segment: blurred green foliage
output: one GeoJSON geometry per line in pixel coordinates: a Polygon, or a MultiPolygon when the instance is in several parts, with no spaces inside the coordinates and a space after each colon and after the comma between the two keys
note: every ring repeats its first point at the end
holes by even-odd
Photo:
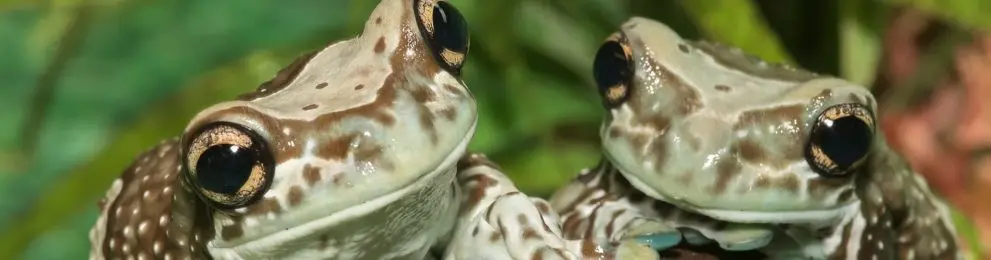
{"type": "MultiPolygon", "coordinates": [[[[356,35],[377,1],[363,0],[148,1],[76,0],[48,1],[2,0],[0,10],[0,106],[0,215],[0,259],[74,259],[89,254],[87,233],[96,216],[95,202],[135,155],[164,138],[178,134],[197,110],[254,88],[298,55],[336,40],[356,35]]],[[[602,112],[590,77],[592,58],[600,42],[633,14],[664,21],[688,38],[708,38],[734,45],[768,60],[794,63],[816,71],[839,75],[868,86],[873,79],[883,18],[893,6],[912,5],[933,12],[970,28],[988,28],[991,22],[987,0],[770,1],[530,0],[474,1],[452,0],[467,18],[471,28],[472,48],[465,70],[465,80],[479,100],[479,125],[471,149],[487,153],[504,167],[524,191],[543,196],[584,167],[591,166],[598,159],[597,130],[602,112]]]]}

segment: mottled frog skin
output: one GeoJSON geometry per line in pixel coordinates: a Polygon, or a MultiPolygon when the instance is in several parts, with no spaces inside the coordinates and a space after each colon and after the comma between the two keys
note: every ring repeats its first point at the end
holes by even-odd
{"type": "Polygon", "coordinates": [[[598,50],[594,70],[607,114],[601,128],[604,156],[597,166],[582,171],[575,180],[559,189],[549,201],[561,216],[565,239],[591,239],[602,245],[635,237],[659,250],[683,243],[699,245],[714,243],[729,251],[760,250],[773,259],[963,259],[946,205],[932,193],[925,181],[910,168],[902,157],[889,148],[881,134],[876,134],[876,100],[867,89],[844,80],[781,65],[767,63],[736,49],[709,42],[685,40],[661,22],[634,16],[598,50]]]}
{"type": "Polygon", "coordinates": [[[562,232],[560,218],[547,201],[541,198],[528,196],[520,191],[498,165],[482,154],[468,153],[458,164],[457,178],[463,194],[457,224],[444,258],[450,260],[499,259],[514,260],[546,259],[576,260],[611,259],[658,259],[657,251],[637,243],[624,243],[615,248],[587,239],[566,239],[562,232]]]}
{"type": "Polygon", "coordinates": [[[101,214],[90,234],[92,244],[90,259],[423,259],[434,245],[449,233],[460,202],[455,177],[456,166],[474,132],[476,121],[475,100],[459,76],[468,48],[467,23],[449,2],[430,0],[382,0],[371,14],[360,36],[329,45],[323,49],[301,57],[255,91],[209,107],[196,114],[180,136],[163,141],[140,156],[116,179],[100,204],[101,214]]]}

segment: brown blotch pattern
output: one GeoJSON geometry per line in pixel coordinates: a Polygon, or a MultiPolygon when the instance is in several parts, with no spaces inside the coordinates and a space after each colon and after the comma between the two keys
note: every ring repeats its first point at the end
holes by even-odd
{"type": "MultiPolygon", "coordinates": [[[[737,159],[736,156],[722,156],[717,163],[717,177],[716,182],[712,188],[712,192],[715,194],[721,194],[726,191],[731,180],[737,176],[742,168],[742,166],[737,159]]],[[[731,149],[730,154],[738,153],[735,149],[731,149]]]]}
{"type": "Polygon", "coordinates": [[[678,45],[678,49],[683,53],[688,54],[690,51],[689,47],[685,44],[683,43],[679,43],[678,45]]]}
{"type": "Polygon", "coordinates": [[[295,185],[291,187],[290,188],[288,195],[288,201],[290,206],[297,206],[301,203],[303,199],[304,193],[301,187],[295,185]]]}
{"type": "Polygon", "coordinates": [[[318,89],[322,89],[328,86],[329,84],[325,82],[324,82],[317,84],[315,88],[318,89]]]}
{"type": "Polygon", "coordinates": [[[719,84],[714,86],[715,90],[722,92],[730,92],[731,90],[730,86],[719,84]]]}
{"type": "Polygon", "coordinates": [[[385,47],[385,41],[384,37],[379,37],[374,47],[374,52],[378,54],[380,54],[384,51],[385,47]]]}
{"type": "MultiPolygon", "coordinates": [[[[679,115],[687,115],[695,112],[703,106],[699,93],[679,76],[660,64],[654,59],[644,59],[649,63],[648,67],[656,69],[654,72],[658,74],[658,78],[662,79],[661,86],[672,88],[675,96],[679,97],[676,102],[674,114],[679,115]]],[[[642,98],[634,98],[630,101],[636,104],[632,106],[635,110],[639,110],[642,107],[650,107],[638,104],[642,98]]],[[[647,111],[640,111],[635,111],[638,115],[642,115],[647,111]]],[[[637,82],[633,84],[643,84],[645,83],[637,82]]]]}
{"type": "Polygon", "coordinates": [[[226,241],[230,241],[239,238],[244,235],[244,230],[242,225],[238,224],[236,225],[227,225],[222,227],[221,232],[221,238],[226,241]]]}
{"type": "Polygon", "coordinates": [[[701,51],[714,58],[712,59],[727,68],[735,69],[747,74],[784,81],[803,82],[811,80],[819,77],[817,74],[804,70],[780,64],[760,63],[763,62],[755,57],[742,52],[738,49],[714,42],[706,41],[692,41],[691,44],[697,51],[701,51]]]}
{"type": "Polygon", "coordinates": [[[758,164],[762,162],[767,161],[767,155],[763,147],[754,140],[750,139],[744,139],[737,142],[737,146],[740,157],[740,159],[753,163],[758,164]]]}
{"type": "Polygon", "coordinates": [[[257,201],[257,202],[246,207],[248,214],[246,215],[265,215],[271,213],[277,214],[282,212],[282,208],[276,199],[272,198],[268,198],[257,201]]]}
{"type": "Polygon", "coordinates": [[[241,95],[236,99],[247,101],[253,100],[270,95],[283,89],[289,85],[308,63],[318,52],[314,51],[303,55],[299,57],[286,67],[280,70],[272,79],[261,84],[255,91],[241,95]]]}
{"type": "Polygon", "coordinates": [[[780,176],[769,177],[771,176],[764,176],[757,178],[754,182],[754,186],[757,188],[778,188],[792,193],[797,195],[800,185],[800,181],[796,175],[792,173],[787,173],[780,176]]]}
{"type": "Polygon", "coordinates": [[[313,166],[309,164],[305,164],[303,168],[303,177],[307,184],[311,187],[315,186],[322,178],[320,174],[320,168],[313,166]]]}
{"type": "Polygon", "coordinates": [[[360,90],[364,88],[364,85],[362,84],[358,84],[360,85],[356,85],[354,88],[354,90],[360,90]]]}
{"type": "Polygon", "coordinates": [[[754,160],[747,160],[755,163],[761,162],[770,164],[780,168],[785,167],[791,162],[802,159],[805,146],[805,139],[807,133],[803,118],[806,108],[804,105],[790,105],[771,108],[747,111],[740,114],[732,130],[740,130],[760,128],[765,128],[768,126],[789,129],[788,131],[780,131],[772,133],[780,152],[772,154],[766,152],[752,153],[760,149],[761,145],[757,144],[745,144],[745,142],[755,142],[753,141],[741,141],[741,146],[752,146],[750,150],[751,154],[745,154],[746,157],[754,160]]]}
{"type": "Polygon", "coordinates": [[[314,109],[318,107],[318,105],[316,104],[311,104],[306,106],[305,106],[301,109],[305,111],[306,111],[314,109]]]}

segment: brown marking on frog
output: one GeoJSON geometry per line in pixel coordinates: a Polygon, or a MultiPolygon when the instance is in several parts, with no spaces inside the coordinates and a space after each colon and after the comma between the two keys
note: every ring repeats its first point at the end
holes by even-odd
{"type": "MultiPolygon", "coordinates": [[[[313,57],[319,52],[314,51],[302,55],[294,60],[291,64],[282,69],[271,79],[261,84],[255,91],[244,94],[237,97],[238,100],[249,101],[264,97],[280,91],[289,85],[298,75],[313,57]]],[[[318,84],[318,89],[321,88],[318,84]]]]}
{"type": "Polygon", "coordinates": [[[457,110],[456,109],[452,107],[448,107],[448,108],[441,109],[439,113],[447,119],[452,121],[456,118],[457,114],[457,110]]]}
{"type": "Polygon", "coordinates": [[[499,230],[495,230],[490,236],[489,240],[494,243],[499,241],[502,237],[502,235],[499,230]]]}
{"type": "Polygon", "coordinates": [[[840,204],[848,202],[852,199],[854,194],[854,190],[852,189],[848,189],[843,191],[838,195],[837,200],[837,204],[840,204]]]}
{"type": "MultiPolygon", "coordinates": [[[[805,106],[796,104],[763,109],[751,110],[741,113],[738,118],[732,129],[735,131],[763,128],[767,126],[777,126],[790,128],[794,128],[798,131],[783,131],[773,133],[776,142],[780,144],[781,151],[771,156],[767,152],[763,152],[763,160],[750,162],[757,163],[765,163],[770,164],[780,169],[786,167],[790,163],[802,159],[805,144],[804,140],[807,135],[803,118],[805,111],[805,106]]],[[[750,156],[753,158],[759,158],[756,156],[750,156]]]]}
{"type": "Polygon", "coordinates": [[[290,206],[297,206],[301,203],[303,199],[304,193],[301,187],[297,185],[294,185],[290,187],[288,194],[288,202],[290,206]]]}
{"type": "Polygon", "coordinates": [[[315,88],[318,89],[322,89],[328,86],[329,84],[327,82],[324,82],[317,84],[315,88]]]}
{"type": "Polygon", "coordinates": [[[685,54],[689,54],[690,53],[690,49],[687,45],[683,43],[679,43],[677,46],[679,50],[680,51],[685,54]]]}
{"type": "Polygon", "coordinates": [[[811,98],[811,104],[823,104],[827,101],[831,99],[833,95],[833,93],[832,89],[823,89],[820,93],[816,95],[811,98]]]}
{"type": "Polygon", "coordinates": [[[735,70],[750,75],[754,75],[758,77],[773,79],[784,81],[801,82],[812,80],[819,77],[817,74],[803,70],[797,70],[785,65],[768,63],[752,55],[745,53],[737,48],[710,41],[690,41],[690,43],[695,49],[713,58],[713,61],[727,69],[735,70]]]}
{"type": "Polygon", "coordinates": [[[538,239],[537,231],[532,227],[530,226],[526,226],[523,231],[522,236],[524,240],[538,239]]]}
{"type": "Polygon", "coordinates": [[[273,198],[266,198],[261,200],[260,200],[255,203],[250,205],[246,207],[247,211],[246,216],[254,216],[265,215],[270,213],[277,214],[281,213],[283,209],[277,200],[273,198]]]}
{"type": "Polygon", "coordinates": [[[384,36],[383,37],[379,37],[374,47],[374,51],[376,54],[380,54],[384,51],[386,46],[384,36]]]}
{"type": "MultiPolygon", "coordinates": [[[[672,94],[677,97],[675,103],[670,108],[674,109],[673,114],[682,116],[694,113],[699,109],[703,107],[699,93],[691,86],[686,82],[677,74],[669,70],[664,66],[656,61],[656,59],[644,59],[649,63],[648,67],[653,68],[658,77],[662,81],[659,85],[663,88],[671,88],[672,94]]],[[[632,107],[638,115],[643,115],[648,111],[640,111],[640,109],[650,108],[649,104],[640,104],[640,102],[650,102],[648,97],[630,99],[635,105],[632,107]]],[[[638,86],[642,86],[646,83],[640,82],[633,82],[638,86]]]]}
{"type": "Polygon", "coordinates": [[[358,134],[352,133],[332,138],[319,147],[316,154],[320,157],[332,160],[336,160],[340,161],[346,159],[348,154],[351,150],[351,146],[358,137],[358,134]]]}
{"type": "Polygon", "coordinates": [[[609,219],[611,219],[605,228],[605,232],[608,234],[613,234],[615,231],[615,223],[618,219],[618,217],[626,213],[627,209],[619,209],[621,210],[614,211],[609,219]]]}
{"type": "Polygon", "coordinates": [[[795,174],[791,173],[786,173],[779,176],[761,176],[756,179],[753,183],[754,187],[763,189],[770,188],[778,188],[792,193],[797,195],[800,189],[800,184],[801,182],[795,174]]]}
{"type": "Polygon", "coordinates": [[[496,185],[497,181],[484,174],[478,174],[459,181],[466,184],[474,181],[475,183],[474,187],[470,187],[471,191],[464,207],[462,207],[460,215],[466,212],[470,209],[475,207],[484,197],[487,189],[496,185]]]}
{"type": "Polygon", "coordinates": [[[431,142],[436,143],[438,138],[436,129],[434,123],[434,116],[426,105],[426,103],[434,101],[437,99],[437,95],[429,86],[423,85],[419,85],[412,88],[410,92],[418,107],[420,125],[423,127],[424,131],[428,133],[431,139],[431,142]]]}
{"type": "Polygon", "coordinates": [[[449,92],[459,97],[464,97],[465,93],[460,88],[450,84],[443,84],[444,88],[449,92]]]}
{"type": "Polygon", "coordinates": [[[482,154],[476,153],[465,153],[459,160],[457,163],[457,171],[463,171],[472,168],[482,166],[488,167],[497,170],[501,170],[501,168],[496,164],[487,159],[487,157],[482,154]]]}
{"type": "Polygon", "coordinates": [[[367,142],[361,142],[352,152],[355,160],[359,161],[370,162],[384,170],[390,171],[395,170],[395,166],[393,162],[387,158],[383,157],[384,147],[378,144],[367,142]]]}
{"type": "Polygon", "coordinates": [[[582,239],[581,247],[580,250],[582,255],[587,259],[606,259],[607,255],[603,252],[607,252],[602,247],[593,241],[589,239],[582,239]]]}
{"type": "Polygon", "coordinates": [[[240,223],[233,225],[226,225],[222,227],[221,232],[221,238],[225,241],[231,241],[238,238],[242,237],[244,234],[244,230],[242,225],[240,223]]]}
{"type": "Polygon", "coordinates": [[[321,168],[313,166],[308,163],[303,167],[303,175],[304,179],[309,186],[313,187],[321,180],[320,169],[321,168]]]}
{"type": "Polygon", "coordinates": [[[318,108],[318,105],[316,104],[311,104],[309,105],[305,106],[301,109],[305,111],[306,111],[318,108]]]}
{"type": "Polygon", "coordinates": [[[378,25],[380,25],[382,21],[382,18],[380,17],[376,17],[375,19],[375,23],[378,25]]]}
{"type": "MultiPolygon", "coordinates": [[[[729,185],[729,183],[733,178],[737,177],[742,167],[741,163],[737,160],[737,156],[722,156],[718,161],[716,167],[716,172],[717,174],[716,181],[710,191],[715,194],[721,194],[725,192],[729,185]]],[[[735,148],[730,148],[729,154],[735,154],[739,152],[735,148]]]]}
{"type": "Polygon", "coordinates": [[[355,86],[354,89],[354,90],[358,91],[356,90],[360,90],[364,88],[364,85],[363,84],[359,84],[355,86]]]}
{"type": "Polygon", "coordinates": [[[727,86],[729,85],[718,84],[714,86],[714,89],[721,92],[729,92],[731,91],[731,87],[727,86]]]}
{"type": "Polygon", "coordinates": [[[743,160],[755,164],[759,164],[764,162],[768,160],[768,156],[767,153],[761,145],[755,140],[748,138],[736,142],[736,147],[739,152],[739,157],[743,160]]]}

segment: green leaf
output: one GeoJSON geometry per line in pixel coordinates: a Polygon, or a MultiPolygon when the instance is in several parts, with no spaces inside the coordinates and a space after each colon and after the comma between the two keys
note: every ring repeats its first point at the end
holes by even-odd
{"type": "Polygon", "coordinates": [[[35,237],[87,207],[94,207],[113,179],[119,176],[122,170],[128,166],[136,155],[163,139],[182,132],[189,119],[206,106],[234,97],[238,94],[252,90],[258,83],[269,79],[284,64],[299,53],[277,55],[266,51],[259,51],[240,62],[208,74],[196,81],[176,95],[146,109],[137,121],[117,133],[117,137],[110,143],[89,163],[61,178],[61,181],[44,188],[50,192],[43,193],[33,209],[25,214],[17,225],[8,230],[0,236],[0,259],[10,259],[35,237]]]}
{"type": "Polygon", "coordinates": [[[872,86],[881,55],[881,33],[883,29],[886,12],[885,6],[873,1],[849,0],[842,0],[838,2],[840,6],[839,11],[840,49],[840,76],[846,79],[864,86],[872,86]]]}
{"type": "Polygon", "coordinates": [[[953,223],[959,233],[958,236],[962,238],[969,248],[969,253],[965,255],[966,259],[981,259],[981,252],[984,252],[980,238],[980,231],[962,212],[958,211],[955,207],[951,207],[951,212],[953,223]]]}
{"type": "Polygon", "coordinates": [[[581,169],[594,166],[600,157],[600,151],[596,146],[587,144],[559,143],[545,138],[535,149],[521,151],[510,158],[502,158],[496,163],[501,163],[503,168],[519,189],[531,196],[546,197],[559,187],[574,178],[581,169]]]}
{"type": "Polygon", "coordinates": [[[687,1],[679,1],[693,18],[706,36],[713,40],[738,47],[746,52],[762,58],[770,62],[782,62],[794,64],[794,61],[785,50],[777,36],[769,27],[750,0],[719,0],[697,1],[685,0],[687,1]]]}

